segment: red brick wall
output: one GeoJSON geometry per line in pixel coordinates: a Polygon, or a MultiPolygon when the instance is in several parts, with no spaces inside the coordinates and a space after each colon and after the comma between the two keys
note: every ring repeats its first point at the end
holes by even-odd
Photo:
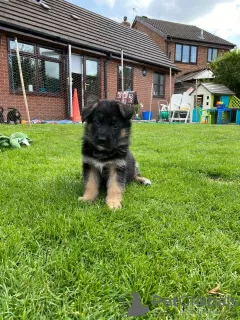
{"type": "MultiPolygon", "coordinates": [[[[162,50],[166,53],[170,51],[171,53],[171,59],[174,64],[182,71],[178,73],[178,76],[185,73],[194,71],[205,68],[208,66],[207,57],[208,51],[208,47],[200,46],[198,46],[198,51],[197,64],[192,64],[178,63],[174,61],[175,59],[175,43],[169,42],[168,46],[168,50],[167,47],[167,42],[159,35],[142,24],[138,22],[137,21],[134,27],[134,28],[145,33],[149,35],[162,50]]],[[[219,49],[218,52],[218,56],[220,56],[229,51],[230,50],[219,49]]]]}
{"type": "MultiPolygon", "coordinates": [[[[25,109],[24,99],[22,94],[12,94],[10,91],[7,51],[7,38],[1,33],[0,52],[0,106],[6,110],[8,108],[15,107],[19,110],[22,115],[23,119],[27,120],[27,117],[25,109]]],[[[29,109],[30,117],[31,119],[36,118],[45,120],[58,119],[64,119],[66,116],[66,98],[64,97],[38,96],[27,93],[27,97],[29,109]]]]}
{"type": "MultiPolygon", "coordinates": [[[[170,95],[170,80],[169,73],[166,73],[166,70],[162,70],[154,69],[147,68],[147,75],[144,77],[142,74],[142,67],[138,65],[131,64],[126,62],[125,64],[133,66],[133,90],[137,92],[138,101],[143,104],[144,108],[140,111],[146,111],[150,110],[151,98],[151,92],[153,80],[154,72],[158,72],[164,74],[165,74],[165,96],[162,98],[156,97],[152,97],[152,104],[153,118],[156,118],[158,114],[158,101],[164,99],[169,101],[170,95]]],[[[116,96],[117,90],[117,67],[120,62],[110,61],[107,67],[107,97],[113,100],[116,96]]],[[[175,76],[172,74],[172,92],[173,94],[175,80],[175,76]]]]}

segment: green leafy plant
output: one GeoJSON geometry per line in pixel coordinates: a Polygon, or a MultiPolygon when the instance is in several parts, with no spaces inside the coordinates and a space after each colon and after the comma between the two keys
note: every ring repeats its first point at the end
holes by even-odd
{"type": "Polygon", "coordinates": [[[134,104],[134,111],[135,115],[138,114],[140,109],[144,107],[143,106],[141,103],[136,103],[138,104],[134,104]]]}
{"type": "Polygon", "coordinates": [[[236,49],[226,53],[222,56],[218,57],[215,61],[210,64],[212,70],[215,76],[214,81],[216,83],[224,84],[225,85],[230,89],[235,92],[238,97],[240,97],[240,50],[236,48],[236,49]]]}

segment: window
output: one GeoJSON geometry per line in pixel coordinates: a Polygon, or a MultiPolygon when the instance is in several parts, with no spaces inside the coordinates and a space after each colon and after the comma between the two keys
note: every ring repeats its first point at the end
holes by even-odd
{"type": "MultiPolygon", "coordinates": [[[[62,59],[62,54],[60,51],[33,44],[18,42],[19,52],[23,75],[24,83],[26,91],[30,92],[48,94],[46,93],[57,95],[61,94],[61,81],[62,59]]],[[[10,86],[11,90],[15,92],[17,91],[21,92],[22,91],[19,71],[16,52],[15,47],[15,42],[10,39],[9,44],[8,60],[10,80],[10,86]]]]}
{"type": "Polygon", "coordinates": [[[162,74],[158,73],[154,73],[154,93],[153,95],[157,97],[164,97],[165,85],[165,76],[162,74]]]}
{"type": "Polygon", "coordinates": [[[218,55],[218,50],[213,48],[208,48],[208,57],[207,61],[210,62],[216,60],[216,59],[218,55]]]}
{"type": "Polygon", "coordinates": [[[184,45],[180,44],[176,44],[175,49],[175,62],[190,63],[196,64],[197,62],[197,47],[195,46],[184,45]]]}
{"type": "MultiPolygon", "coordinates": [[[[124,71],[123,75],[124,79],[124,91],[133,91],[133,68],[130,66],[124,66],[124,71]]],[[[119,65],[118,68],[118,91],[122,91],[122,66],[119,65]]]]}

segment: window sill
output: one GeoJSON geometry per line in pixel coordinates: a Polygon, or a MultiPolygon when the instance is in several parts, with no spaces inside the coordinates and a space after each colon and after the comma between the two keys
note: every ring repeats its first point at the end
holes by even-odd
{"type": "Polygon", "coordinates": [[[197,65],[197,62],[193,63],[194,62],[184,62],[180,61],[176,61],[173,63],[183,64],[196,65],[197,65]]]}
{"type": "MultiPolygon", "coordinates": [[[[26,95],[29,96],[38,96],[55,97],[59,97],[59,98],[63,97],[63,93],[62,92],[58,93],[44,92],[36,92],[38,91],[34,92],[34,91],[32,92],[26,91],[26,95]]],[[[23,94],[23,92],[19,90],[10,90],[10,94],[24,95],[23,94]]]]}

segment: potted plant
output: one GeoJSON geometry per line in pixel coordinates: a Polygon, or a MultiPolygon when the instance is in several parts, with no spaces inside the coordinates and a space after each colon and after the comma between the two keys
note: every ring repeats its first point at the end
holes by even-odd
{"type": "Polygon", "coordinates": [[[138,119],[139,119],[139,111],[142,107],[143,109],[143,107],[142,103],[136,103],[138,104],[134,104],[134,108],[135,118],[138,119]]]}

